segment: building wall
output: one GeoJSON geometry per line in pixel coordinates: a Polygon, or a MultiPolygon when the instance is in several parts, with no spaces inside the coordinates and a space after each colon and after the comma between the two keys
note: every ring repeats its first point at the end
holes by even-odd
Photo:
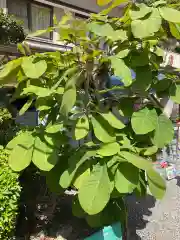
{"type": "MultiPolygon", "coordinates": [[[[35,0],[35,1],[50,5],[53,5],[57,7],[58,5],[60,6],[64,6],[68,7],[69,6],[73,6],[77,9],[80,8],[83,12],[83,8],[85,11],[94,12],[98,13],[99,12],[102,10],[103,10],[103,8],[98,6],[97,4],[97,0],[56,0],[56,3],[53,2],[55,1],[49,0],[35,0]]],[[[110,15],[115,16],[120,16],[122,13],[122,8],[118,8],[120,7],[113,9],[110,15]]]]}
{"type": "Polygon", "coordinates": [[[7,7],[6,0],[0,0],[0,8],[2,8],[6,13],[7,11],[7,7]]]}

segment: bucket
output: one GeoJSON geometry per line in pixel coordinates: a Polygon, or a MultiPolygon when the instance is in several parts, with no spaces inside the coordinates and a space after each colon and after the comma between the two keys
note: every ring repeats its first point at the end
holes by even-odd
{"type": "Polygon", "coordinates": [[[121,223],[119,222],[114,224],[113,224],[110,226],[105,227],[96,233],[91,236],[84,239],[85,240],[123,240],[123,237],[121,223]]]}

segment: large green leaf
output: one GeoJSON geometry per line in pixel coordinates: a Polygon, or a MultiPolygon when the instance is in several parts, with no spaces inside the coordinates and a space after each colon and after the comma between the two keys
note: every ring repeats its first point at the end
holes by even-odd
{"type": "Polygon", "coordinates": [[[85,180],[90,174],[91,170],[90,172],[90,168],[87,167],[88,163],[88,161],[86,165],[86,163],[80,166],[80,167],[76,173],[75,178],[75,180],[73,182],[73,186],[74,186],[78,189],[80,189],[83,184],[85,180]]]}
{"type": "Polygon", "coordinates": [[[32,104],[33,103],[33,99],[28,99],[28,100],[20,110],[19,113],[19,115],[23,115],[29,108],[32,104]]]}
{"type": "Polygon", "coordinates": [[[95,22],[92,22],[88,24],[88,26],[89,30],[96,34],[96,35],[104,37],[111,36],[114,32],[114,31],[110,24],[106,23],[107,24],[99,24],[95,22]]]}
{"type": "Polygon", "coordinates": [[[64,93],[63,96],[60,110],[63,115],[67,116],[69,112],[70,112],[76,101],[76,90],[75,86],[71,86],[73,87],[66,88],[64,93]]]}
{"type": "Polygon", "coordinates": [[[46,139],[41,139],[40,137],[36,137],[34,145],[32,160],[33,162],[40,170],[45,171],[49,171],[55,166],[58,161],[59,158],[57,150],[53,145],[53,142],[51,146],[50,144],[48,143],[52,141],[46,136],[46,139]]]}
{"type": "Polygon", "coordinates": [[[56,166],[57,167],[54,167],[51,171],[47,172],[45,172],[46,180],[47,185],[48,187],[51,191],[59,194],[64,192],[64,189],[61,187],[59,182],[61,174],[63,173],[68,166],[68,164],[66,160],[66,156],[64,155],[62,155],[59,160],[56,166]]]}
{"type": "Polygon", "coordinates": [[[151,85],[152,81],[152,72],[150,68],[148,67],[150,66],[143,66],[141,67],[136,67],[136,79],[133,83],[132,88],[133,86],[133,90],[137,91],[135,92],[142,91],[147,91],[151,85]]]}
{"type": "Polygon", "coordinates": [[[127,49],[120,50],[115,56],[118,58],[123,58],[127,57],[130,51],[131,50],[127,48],[127,49]]]}
{"type": "Polygon", "coordinates": [[[90,215],[98,214],[100,212],[104,209],[108,202],[110,198],[111,191],[110,186],[110,182],[108,174],[106,165],[102,165],[98,164],[94,166],[93,170],[90,175],[85,181],[83,185],[81,187],[79,191],[79,196],[78,194],[80,204],[83,209],[90,215]]]}
{"type": "Polygon", "coordinates": [[[106,15],[110,13],[113,9],[114,8],[115,8],[123,3],[128,3],[128,0],[113,0],[112,4],[107,8],[105,9],[101,12],[102,15],[106,15]]]}
{"type": "Polygon", "coordinates": [[[132,20],[134,20],[139,19],[144,17],[149,13],[151,13],[152,9],[153,8],[148,7],[146,4],[142,3],[140,4],[136,4],[136,5],[135,9],[130,10],[130,13],[129,13],[132,20]]]}
{"type": "Polygon", "coordinates": [[[137,197],[145,197],[147,194],[147,186],[146,175],[145,171],[142,171],[141,169],[139,177],[139,182],[135,190],[134,191],[137,197]]]}
{"type": "Polygon", "coordinates": [[[119,193],[131,193],[134,189],[135,188],[134,184],[131,183],[122,173],[119,168],[118,168],[115,175],[115,186],[119,193]]]}
{"type": "Polygon", "coordinates": [[[32,57],[24,57],[22,62],[21,66],[25,74],[28,78],[36,79],[42,76],[45,72],[47,68],[47,64],[45,60],[41,60],[37,62],[33,62],[34,60],[34,58],[32,57]]]}
{"type": "Polygon", "coordinates": [[[119,222],[119,228],[125,224],[126,224],[127,215],[126,206],[123,199],[119,193],[120,197],[120,198],[115,199],[111,199],[103,210],[103,211],[98,214],[92,215],[87,215],[86,213],[86,220],[89,226],[90,226],[93,228],[99,228],[101,227],[108,226],[115,222],[119,222]]]}
{"type": "Polygon", "coordinates": [[[173,84],[172,86],[171,84],[170,93],[170,98],[176,103],[180,104],[180,85],[177,85],[173,84]]]}
{"type": "Polygon", "coordinates": [[[112,56],[108,58],[111,60],[112,67],[114,70],[114,74],[119,77],[123,79],[121,81],[125,84],[123,85],[127,86],[131,85],[132,81],[132,78],[131,71],[126,65],[122,59],[118,58],[116,56],[112,56]]]}
{"type": "Polygon", "coordinates": [[[120,162],[119,166],[118,168],[122,175],[130,182],[135,185],[137,185],[139,181],[139,169],[132,164],[128,162],[120,162]]]}
{"type": "Polygon", "coordinates": [[[147,177],[150,191],[154,197],[158,199],[162,199],[164,197],[166,190],[166,185],[164,179],[153,169],[147,171],[147,177]]]}
{"type": "Polygon", "coordinates": [[[97,116],[92,116],[91,120],[93,127],[94,133],[97,139],[101,140],[100,141],[105,143],[114,142],[116,138],[115,139],[115,134],[113,129],[106,120],[105,120],[99,115],[95,115],[97,116]]]}
{"type": "Polygon", "coordinates": [[[161,7],[163,8],[159,8],[159,11],[162,17],[169,22],[180,23],[180,11],[179,11],[175,9],[166,7],[161,7]]]}
{"type": "Polygon", "coordinates": [[[122,129],[126,126],[121,122],[123,121],[119,120],[111,111],[107,113],[100,113],[103,118],[107,121],[108,121],[109,124],[113,127],[117,129],[122,129]]]}
{"type": "Polygon", "coordinates": [[[23,89],[23,94],[34,94],[38,96],[39,97],[46,97],[52,94],[53,92],[53,91],[47,88],[37,86],[31,85],[27,86],[29,87],[23,89]]]}
{"type": "Polygon", "coordinates": [[[37,37],[48,33],[52,32],[54,28],[53,27],[49,27],[46,29],[38,30],[35,32],[28,34],[28,37],[32,38],[33,37],[37,37]]]}
{"type": "Polygon", "coordinates": [[[114,143],[109,143],[101,145],[101,147],[97,152],[99,155],[104,156],[111,156],[117,154],[120,150],[120,145],[116,142],[112,142],[114,143]]]}
{"type": "Polygon", "coordinates": [[[157,146],[152,146],[148,148],[147,148],[144,153],[145,156],[149,156],[155,154],[158,150],[157,146]]]}
{"type": "Polygon", "coordinates": [[[171,33],[177,40],[180,40],[180,25],[178,24],[173,23],[169,22],[169,25],[171,33]]]}
{"type": "Polygon", "coordinates": [[[47,127],[46,130],[47,133],[57,133],[61,131],[63,127],[63,124],[61,123],[56,123],[52,125],[47,127]]]}
{"type": "Polygon", "coordinates": [[[60,178],[60,185],[64,188],[68,188],[73,180],[74,177],[76,173],[80,166],[84,163],[89,159],[93,157],[96,153],[97,152],[91,151],[84,152],[83,150],[78,150],[80,151],[76,151],[69,159],[69,165],[68,169],[66,169],[63,173],[60,178]]]}
{"type": "Polygon", "coordinates": [[[97,35],[103,37],[108,37],[106,38],[113,40],[111,41],[116,41],[120,40],[123,41],[127,40],[127,33],[126,31],[122,29],[118,30],[115,31],[109,23],[101,24],[99,24],[95,22],[92,22],[88,24],[88,26],[89,30],[93,32],[97,35]]]}
{"type": "Polygon", "coordinates": [[[135,133],[138,134],[146,134],[154,130],[156,127],[158,117],[155,109],[151,109],[145,108],[137,112],[133,112],[135,113],[132,115],[131,121],[132,127],[135,133]]]}
{"type": "Polygon", "coordinates": [[[122,151],[121,150],[120,155],[123,157],[129,162],[135,166],[136,167],[143,170],[148,170],[152,168],[153,166],[151,161],[144,158],[133,153],[128,152],[124,151],[122,151]]]}
{"type": "Polygon", "coordinates": [[[75,139],[78,140],[79,140],[87,136],[89,132],[89,121],[87,116],[85,114],[83,117],[79,118],[79,119],[76,124],[75,129],[75,139]]]}
{"type": "Polygon", "coordinates": [[[27,132],[22,132],[15,137],[7,144],[6,149],[6,150],[10,151],[14,149],[16,145],[20,144],[22,143],[22,139],[26,139],[31,138],[31,132],[25,131],[27,132]]]}
{"type": "Polygon", "coordinates": [[[73,215],[79,218],[83,218],[87,215],[83,209],[82,208],[79,202],[79,200],[77,196],[76,195],[73,199],[72,204],[72,211],[73,215]]]}
{"type": "Polygon", "coordinates": [[[157,122],[154,136],[153,143],[159,148],[165,147],[164,146],[172,141],[174,136],[174,131],[173,126],[171,120],[167,118],[164,114],[161,114],[158,119],[157,122]]]}
{"type": "Polygon", "coordinates": [[[151,14],[147,19],[141,20],[137,19],[132,21],[131,26],[132,32],[135,38],[145,38],[151,36],[153,36],[155,32],[156,32],[160,29],[162,21],[161,17],[159,13],[158,9],[154,8],[151,14]]]}
{"type": "Polygon", "coordinates": [[[21,171],[23,170],[30,165],[34,148],[34,138],[31,134],[27,133],[24,133],[20,135],[9,145],[9,149],[13,147],[13,149],[10,153],[9,160],[9,166],[15,171],[21,171]]]}
{"type": "Polygon", "coordinates": [[[22,59],[24,58],[20,58],[13,60],[9,62],[5,65],[3,67],[1,71],[0,72],[0,83],[2,84],[10,81],[11,80],[10,75],[14,74],[12,75],[15,75],[12,77],[15,77],[21,65],[22,59]]]}
{"type": "Polygon", "coordinates": [[[97,0],[97,4],[100,6],[103,6],[108,4],[113,0],[97,0]]]}

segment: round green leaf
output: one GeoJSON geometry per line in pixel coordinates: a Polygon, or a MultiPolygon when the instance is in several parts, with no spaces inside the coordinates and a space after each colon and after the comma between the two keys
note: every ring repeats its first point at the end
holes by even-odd
{"type": "Polygon", "coordinates": [[[123,129],[125,127],[124,123],[120,122],[122,121],[118,119],[112,112],[107,112],[109,113],[100,113],[103,118],[107,121],[108,121],[109,124],[114,128],[119,129],[123,129]]]}
{"type": "Polygon", "coordinates": [[[172,141],[174,136],[174,131],[173,126],[171,120],[167,118],[164,114],[161,114],[158,119],[155,131],[153,142],[158,148],[163,148],[164,146],[172,141]]]}
{"type": "Polygon", "coordinates": [[[90,215],[94,215],[97,214],[103,210],[107,204],[110,198],[111,191],[110,186],[110,182],[108,174],[106,165],[100,165],[98,164],[94,166],[93,170],[90,175],[84,182],[79,191],[79,196],[78,194],[80,204],[83,209],[90,215]]]}
{"type": "Polygon", "coordinates": [[[133,112],[135,113],[132,115],[131,121],[132,127],[135,133],[138,134],[146,134],[152,131],[156,128],[157,122],[158,117],[155,109],[151,109],[145,108],[137,112],[133,112]]]}
{"type": "Polygon", "coordinates": [[[112,143],[103,144],[99,150],[97,152],[99,155],[104,156],[111,156],[116,154],[120,151],[120,147],[118,143],[116,142],[112,143]]]}
{"type": "Polygon", "coordinates": [[[52,146],[47,142],[48,140],[46,136],[47,141],[46,139],[43,140],[38,137],[36,137],[34,145],[32,160],[33,162],[40,170],[45,171],[49,171],[55,166],[58,161],[59,156],[58,155],[57,149],[52,145],[52,146]]]}
{"type": "Polygon", "coordinates": [[[107,121],[103,119],[100,115],[96,115],[94,118],[94,115],[91,119],[94,131],[94,133],[97,139],[98,139],[102,142],[107,143],[116,141],[115,140],[115,136],[113,128],[111,127],[107,121]]]}
{"type": "Polygon", "coordinates": [[[161,7],[163,8],[159,8],[159,11],[162,17],[169,22],[180,23],[180,11],[179,11],[175,9],[166,7],[161,7]]]}
{"type": "Polygon", "coordinates": [[[153,36],[155,32],[156,32],[160,29],[162,21],[161,17],[159,13],[158,9],[154,8],[151,14],[147,19],[141,20],[133,20],[131,24],[131,26],[132,32],[135,38],[145,38],[151,36],[153,36]]]}
{"type": "Polygon", "coordinates": [[[32,57],[24,57],[21,66],[25,74],[28,78],[36,79],[42,76],[45,72],[47,68],[47,64],[45,60],[41,60],[37,62],[33,63],[34,58],[32,57]]]}
{"type": "Polygon", "coordinates": [[[87,136],[89,132],[89,121],[87,116],[84,116],[80,118],[77,122],[75,128],[75,139],[78,140],[79,140],[87,136]]]}
{"type": "Polygon", "coordinates": [[[177,85],[173,84],[172,86],[171,84],[170,92],[170,96],[171,100],[175,102],[176,103],[180,104],[180,85],[177,85]]]}
{"type": "Polygon", "coordinates": [[[124,159],[125,157],[125,159],[136,167],[143,170],[148,170],[152,168],[153,166],[151,161],[144,158],[133,153],[122,151],[121,150],[120,154],[124,159]]]}
{"type": "Polygon", "coordinates": [[[131,71],[126,65],[123,60],[119,58],[116,56],[112,56],[108,58],[111,60],[112,67],[114,70],[114,74],[118,77],[122,78],[122,80],[121,81],[125,84],[123,85],[127,86],[131,85],[132,81],[132,76],[131,71]]]}
{"type": "Polygon", "coordinates": [[[153,169],[147,171],[147,177],[150,191],[154,197],[158,199],[162,199],[164,197],[166,190],[166,185],[164,179],[153,169]]]}
{"type": "Polygon", "coordinates": [[[14,148],[10,153],[9,160],[9,166],[15,171],[21,171],[23,170],[30,165],[34,148],[34,138],[31,134],[27,133],[25,133],[18,136],[18,141],[14,140],[14,142],[13,144],[11,141],[11,146],[9,145],[11,147],[12,147],[14,143],[14,148]]]}
{"type": "Polygon", "coordinates": [[[126,178],[119,169],[119,167],[116,172],[115,179],[115,186],[119,193],[131,193],[134,189],[135,188],[134,184],[133,184],[127,179],[126,178]]]}
{"type": "Polygon", "coordinates": [[[140,4],[136,4],[136,8],[132,10],[130,10],[130,13],[129,13],[132,20],[134,20],[139,19],[144,17],[153,10],[151,9],[153,8],[148,7],[146,4],[142,3],[140,4]]]}

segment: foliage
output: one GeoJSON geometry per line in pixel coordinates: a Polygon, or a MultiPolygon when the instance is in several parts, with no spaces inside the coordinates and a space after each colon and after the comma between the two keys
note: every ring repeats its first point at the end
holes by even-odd
{"type": "Polygon", "coordinates": [[[25,35],[24,30],[21,24],[10,16],[5,14],[0,8],[0,44],[7,45],[11,43],[16,43],[21,42],[25,39],[25,35]]]}
{"type": "Polygon", "coordinates": [[[15,125],[14,120],[13,120],[11,115],[7,109],[8,108],[0,107],[0,145],[5,146],[16,134],[19,129],[17,125],[15,125]]]}
{"type": "MultiPolygon", "coordinates": [[[[60,192],[72,186],[78,190],[78,194],[73,203],[73,211],[77,217],[85,217],[88,223],[94,226],[106,225],[114,221],[126,222],[126,209],[123,198],[129,193],[134,193],[138,196],[145,196],[148,187],[153,195],[157,198],[163,198],[165,191],[165,182],[153,168],[153,161],[158,150],[170,142],[173,138],[173,126],[171,121],[163,112],[163,108],[159,101],[162,96],[169,97],[175,102],[179,102],[179,86],[178,75],[179,71],[169,71],[161,66],[163,59],[163,50],[159,46],[159,42],[167,38],[166,29],[164,23],[175,25],[180,23],[180,12],[166,5],[165,1],[155,1],[151,6],[135,3],[128,3],[121,18],[109,18],[106,14],[114,7],[127,1],[117,0],[112,2],[100,0],[101,5],[109,3],[108,8],[100,14],[93,14],[87,21],[76,19],[70,14],[65,15],[58,24],[55,20],[54,27],[34,33],[38,35],[54,30],[59,31],[59,39],[67,44],[71,43],[72,51],[45,53],[22,57],[8,63],[0,73],[1,83],[8,82],[10,74],[17,75],[17,88],[15,98],[26,96],[33,102],[40,113],[40,119],[47,118],[46,124],[41,124],[31,131],[22,132],[7,144],[7,148],[10,154],[9,163],[13,170],[20,171],[26,168],[32,162],[46,175],[48,184],[60,192]],[[125,85],[120,87],[111,87],[110,77],[114,73],[125,85]],[[70,145],[70,139],[81,140],[81,146],[74,146],[70,145]],[[160,82],[158,78],[159,73],[164,73],[164,78],[160,82]],[[132,69],[136,74],[135,79],[131,73],[132,69]],[[138,111],[133,107],[138,104],[138,111]],[[109,212],[113,213],[111,218],[109,212]]],[[[29,102],[19,111],[22,115],[28,108],[29,102]]],[[[177,28],[171,32],[174,36],[179,33],[177,28]]]]}
{"type": "Polygon", "coordinates": [[[16,218],[18,211],[18,201],[20,196],[21,188],[18,181],[18,174],[12,171],[10,167],[8,165],[8,155],[6,151],[7,150],[1,149],[0,154],[0,239],[7,240],[13,235],[13,233],[15,226],[16,218]]]}

